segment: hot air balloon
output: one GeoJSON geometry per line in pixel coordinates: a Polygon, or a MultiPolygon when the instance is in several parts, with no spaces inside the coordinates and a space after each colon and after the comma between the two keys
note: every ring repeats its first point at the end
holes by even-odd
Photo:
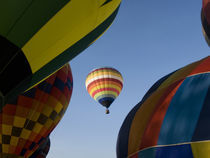
{"type": "Polygon", "coordinates": [[[30,0],[22,1],[7,0],[0,2],[0,52],[0,100],[1,104],[7,103],[10,98],[23,92],[37,84],[59,69],[65,64],[85,49],[104,33],[109,27],[114,20],[120,6],[121,0],[78,0],[74,1],[70,0],[44,0],[34,1],[30,0]]]}
{"type": "Polygon", "coordinates": [[[64,114],[69,104],[72,92],[73,85],[71,69],[68,63],[58,71],[42,82],[33,88],[27,91],[22,94],[18,95],[18,97],[11,101],[0,109],[0,157],[7,158],[28,158],[40,145],[49,135],[59,122],[64,114]]]}
{"type": "Polygon", "coordinates": [[[113,68],[109,67],[104,67],[96,69],[95,69],[89,73],[86,79],[86,84],[85,82],[86,88],[91,97],[101,104],[102,106],[106,107],[106,114],[110,113],[109,112],[108,108],[109,108],[113,101],[117,98],[121,91],[123,87],[123,79],[121,73],[117,70],[113,68]]]}
{"type": "Polygon", "coordinates": [[[208,45],[210,46],[210,0],[203,0],[201,13],[202,29],[203,34],[208,45]]]}
{"type": "Polygon", "coordinates": [[[47,155],[49,151],[50,147],[50,139],[48,136],[39,147],[29,158],[46,158],[47,155]]]}
{"type": "Polygon", "coordinates": [[[117,158],[194,158],[192,157],[201,158],[208,158],[210,154],[210,127],[209,125],[210,117],[210,56],[175,71],[158,80],[149,90],[138,104],[129,112],[122,125],[119,132],[117,144],[117,158]]]}

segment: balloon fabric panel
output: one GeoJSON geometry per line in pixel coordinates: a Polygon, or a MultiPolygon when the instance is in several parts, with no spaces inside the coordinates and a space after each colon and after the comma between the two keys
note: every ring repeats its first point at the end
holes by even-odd
{"type": "Polygon", "coordinates": [[[147,126],[147,124],[150,119],[154,109],[156,105],[155,103],[159,100],[164,92],[165,89],[158,91],[158,93],[155,93],[154,91],[153,95],[143,103],[136,113],[136,114],[133,119],[132,123],[130,127],[128,145],[128,153],[129,155],[136,151],[138,151],[143,137],[144,132],[147,126]],[[134,139],[136,139],[136,141],[131,141],[134,139]],[[144,115],[141,115],[141,113],[144,113],[144,115]],[[139,123],[139,120],[141,120],[141,123],[139,123]]]}
{"type": "Polygon", "coordinates": [[[210,146],[210,141],[202,141],[200,142],[191,143],[191,147],[194,158],[209,158],[209,153],[208,155],[210,146]]]}
{"type": "Polygon", "coordinates": [[[150,148],[146,149],[141,151],[142,152],[136,153],[130,156],[132,158],[133,157],[140,158],[138,157],[143,158],[156,158],[156,148],[150,148]]]}
{"type": "Polygon", "coordinates": [[[150,148],[140,151],[140,152],[133,155],[130,157],[132,158],[136,156],[136,158],[193,158],[193,156],[190,144],[187,144],[183,145],[170,146],[158,147],[150,148]]]}
{"type": "Polygon", "coordinates": [[[197,123],[196,128],[193,135],[192,140],[193,141],[199,141],[206,140],[210,140],[210,134],[209,136],[210,130],[210,126],[205,126],[209,123],[210,117],[210,112],[209,114],[210,108],[210,88],[208,88],[208,91],[203,104],[202,110],[201,110],[199,119],[197,123]],[[204,129],[206,130],[203,130],[204,129]]]}
{"type": "Polygon", "coordinates": [[[152,115],[147,123],[147,126],[145,130],[144,129],[144,134],[142,135],[142,139],[140,147],[140,149],[146,148],[147,147],[156,145],[158,141],[159,135],[160,130],[167,110],[168,110],[169,104],[175,93],[181,83],[182,82],[175,82],[175,83],[169,86],[164,92],[161,96],[161,97],[157,103],[152,115]],[[168,99],[165,99],[166,98],[168,99]]]}
{"type": "Polygon", "coordinates": [[[172,100],[166,114],[159,134],[159,138],[158,145],[170,144],[174,144],[186,142],[191,142],[194,131],[196,128],[198,118],[199,119],[201,108],[202,110],[203,105],[208,89],[208,85],[210,85],[210,74],[199,74],[201,75],[197,75],[186,78],[182,84],[177,91],[172,100]],[[173,123],[176,122],[180,122],[176,124],[173,123]]]}
{"type": "Polygon", "coordinates": [[[6,156],[19,157],[17,156],[27,157],[31,155],[51,132],[55,127],[58,123],[64,114],[68,106],[71,97],[73,84],[71,70],[68,64],[64,66],[64,67],[44,81],[35,87],[24,93],[20,95],[15,99],[3,107],[0,114],[0,127],[2,132],[0,135],[0,150],[3,157],[6,156]]]}
{"type": "Polygon", "coordinates": [[[21,48],[25,45],[28,40],[32,38],[35,33],[45,24],[63,7],[71,0],[47,0],[43,1],[39,0],[35,1],[31,0],[17,1],[8,0],[6,1],[2,1],[0,5],[2,8],[0,11],[0,17],[1,21],[4,21],[0,27],[0,34],[7,38],[10,41],[16,45],[20,48],[21,48]]]}
{"type": "Polygon", "coordinates": [[[156,148],[156,158],[194,158],[192,151],[191,146],[190,144],[186,144],[182,145],[168,146],[167,146],[156,148]]]}
{"type": "Polygon", "coordinates": [[[208,57],[201,60],[201,61],[197,63],[195,68],[194,68],[190,74],[191,75],[195,75],[201,73],[209,72],[210,64],[210,57],[208,57]]]}
{"type": "Polygon", "coordinates": [[[210,129],[207,125],[209,121],[210,111],[210,92],[209,88],[210,84],[210,57],[207,57],[199,61],[193,63],[175,71],[161,79],[153,85],[143,98],[141,102],[135,106],[127,116],[119,132],[117,144],[117,158],[131,157],[134,158],[138,157],[143,158],[159,158],[170,157],[170,155],[174,155],[176,157],[190,158],[192,157],[207,158],[210,146],[208,142],[210,137],[210,129]],[[202,151],[208,152],[204,155],[202,151]]]}
{"type": "Polygon", "coordinates": [[[200,142],[185,144],[174,145],[166,146],[155,147],[147,148],[141,151],[130,156],[130,158],[170,158],[208,158],[209,156],[210,155],[206,154],[208,151],[210,146],[210,142],[208,141],[204,141],[206,142],[200,142]]]}

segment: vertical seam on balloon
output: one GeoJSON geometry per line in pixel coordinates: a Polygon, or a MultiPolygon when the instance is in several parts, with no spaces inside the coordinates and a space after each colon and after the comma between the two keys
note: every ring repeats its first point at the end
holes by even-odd
{"type": "MultiPolygon", "coordinates": [[[[196,119],[193,124],[194,125],[190,127],[191,129],[191,131],[193,131],[192,133],[188,133],[188,138],[185,138],[185,141],[189,140],[192,141],[193,133],[194,133],[198,120],[199,119],[196,119]]],[[[200,108],[196,110],[196,112],[200,113],[199,114],[194,116],[193,118],[199,118],[199,117],[201,110],[203,106],[203,103],[205,99],[205,97],[202,97],[198,100],[200,100],[200,104],[198,104],[202,106],[199,106],[200,108]]],[[[187,79],[188,78],[190,77],[187,77],[183,82],[183,83],[180,87],[180,89],[178,89],[175,96],[174,95],[175,99],[175,100],[179,97],[176,97],[177,93],[179,96],[180,90],[181,88],[187,84],[188,84],[187,79]]],[[[180,141],[179,138],[177,139],[174,137],[172,137],[171,141],[180,141]]],[[[208,90],[205,90],[204,88],[205,96],[208,90]]],[[[172,102],[172,103],[170,104],[175,105],[173,101],[172,102]]],[[[194,111],[195,113],[195,109],[194,111]]],[[[186,102],[186,99],[185,100],[186,102]]],[[[183,100],[182,101],[183,103],[183,100]]],[[[175,102],[176,104],[176,101],[175,102]]]]}
{"type": "Polygon", "coordinates": [[[31,0],[31,1],[25,9],[21,14],[16,20],[8,31],[6,35],[6,38],[9,34],[13,29],[19,20],[22,18],[26,11],[27,11],[34,1],[35,0],[31,0]]]}
{"type": "MultiPolygon", "coordinates": [[[[6,36],[7,38],[9,34],[17,23],[23,16],[24,14],[32,4],[34,0],[32,0],[25,9],[22,13],[16,20],[6,34],[6,36]]],[[[0,73],[2,73],[5,69],[12,61],[17,55],[20,51],[21,49],[15,53],[10,60],[4,67],[0,73]]]]}
{"type": "MultiPolygon", "coordinates": [[[[201,112],[203,111],[204,105],[202,105],[202,108],[201,108],[197,122],[195,126],[194,132],[193,132],[191,140],[191,141],[195,138],[193,138],[197,128],[200,118],[201,112]]],[[[210,89],[209,87],[205,95],[205,97],[203,103],[204,104],[205,104],[208,94],[208,93],[210,90],[210,89]]]]}
{"type": "Polygon", "coordinates": [[[175,89],[175,93],[177,91],[183,82],[183,80],[180,80],[176,82],[167,87],[165,91],[161,96],[157,102],[152,113],[151,112],[151,116],[150,116],[142,136],[142,139],[140,143],[139,148],[142,149],[145,141],[142,141],[145,135],[148,128],[148,125],[152,125],[151,124],[152,119],[153,121],[154,115],[157,111],[159,109],[160,105],[162,105],[165,100],[164,98],[168,98],[166,97],[171,96],[171,98],[167,106],[167,108],[164,115],[163,119],[161,121],[161,125],[159,126],[158,133],[156,136],[157,136],[156,145],[158,142],[159,136],[161,129],[163,121],[165,118],[166,112],[167,114],[167,109],[169,108],[171,101],[172,100],[174,96],[170,93],[173,93],[175,89]],[[169,93],[168,95],[168,91],[170,91],[169,93]]]}
{"type": "Polygon", "coordinates": [[[13,60],[17,55],[19,53],[21,53],[21,49],[20,49],[17,51],[16,52],[12,57],[2,69],[0,73],[0,74],[3,73],[3,72],[6,68],[13,60]]]}

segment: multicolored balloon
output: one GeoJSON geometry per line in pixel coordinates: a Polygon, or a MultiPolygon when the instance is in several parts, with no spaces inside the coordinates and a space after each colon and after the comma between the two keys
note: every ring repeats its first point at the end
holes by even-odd
{"type": "Polygon", "coordinates": [[[206,41],[210,47],[210,0],[203,0],[202,7],[201,15],[202,27],[202,31],[206,41]]]}
{"type": "Polygon", "coordinates": [[[46,158],[48,153],[50,149],[50,139],[48,136],[44,141],[39,147],[29,158],[46,158]]]}
{"type": "Polygon", "coordinates": [[[23,157],[26,158],[30,156],[49,135],[59,122],[64,114],[69,104],[72,92],[73,84],[72,75],[69,63],[62,68],[54,74],[45,80],[35,87],[13,99],[13,100],[1,108],[0,113],[0,157],[7,158],[19,158],[23,157]]]}
{"type": "Polygon", "coordinates": [[[209,126],[210,118],[210,57],[207,57],[199,61],[193,63],[175,71],[162,78],[153,85],[138,104],[130,111],[123,123],[118,136],[117,147],[117,158],[186,158],[208,158],[210,154],[210,124],[209,126]]]}
{"type": "Polygon", "coordinates": [[[86,84],[85,82],[86,88],[91,97],[93,98],[103,106],[107,108],[106,113],[108,114],[109,112],[108,108],[109,108],[113,101],[117,98],[121,91],[123,87],[123,80],[122,76],[120,72],[113,68],[108,67],[105,67],[101,68],[95,69],[89,73],[86,79],[86,84]]]}
{"type": "Polygon", "coordinates": [[[41,0],[25,0],[23,1],[7,0],[5,1],[0,1],[0,81],[0,100],[1,104],[5,104],[9,101],[11,96],[17,95],[33,87],[40,82],[59,69],[65,64],[84,50],[96,40],[107,30],[114,20],[117,14],[121,1],[122,0],[41,0]]]}

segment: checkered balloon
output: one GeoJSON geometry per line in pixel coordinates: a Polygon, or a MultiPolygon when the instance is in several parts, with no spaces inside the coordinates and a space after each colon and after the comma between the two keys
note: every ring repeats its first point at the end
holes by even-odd
{"type": "Polygon", "coordinates": [[[7,158],[28,158],[38,148],[49,135],[59,122],[64,114],[69,104],[70,99],[72,94],[73,82],[71,70],[69,64],[68,64],[51,76],[39,84],[37,86],[22,94],[1,108],[0,113],[0,157],[7,158]]]}

